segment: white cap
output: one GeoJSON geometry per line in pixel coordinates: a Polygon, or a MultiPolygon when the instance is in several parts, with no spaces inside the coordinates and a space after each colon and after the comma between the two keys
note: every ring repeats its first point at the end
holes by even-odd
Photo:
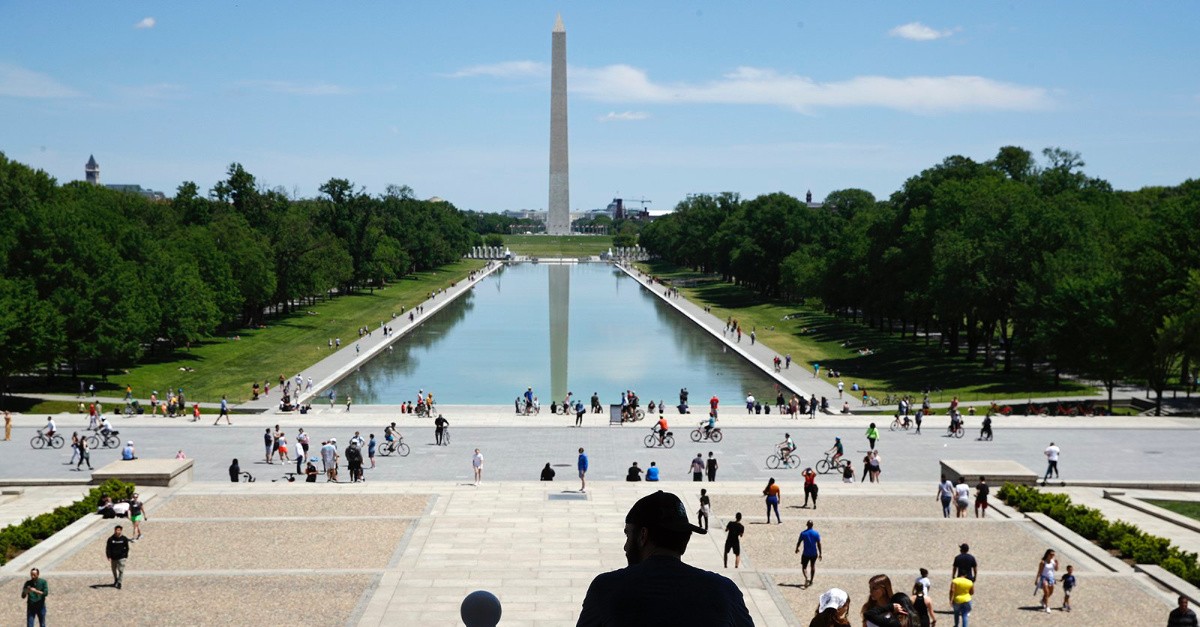
{"type": "Polygon", "coordinates": [[[133,445],[133,441],[131,440],[129,441],[127,441],[127,445],[133,445]]]}
{"type": "Polygon", "coordinates": [[[848,602],[848,594],[843,590],[839,588],[831,588],[820,595],[818,613],[823,612],[829,608],[839,609],[848,602]]]}

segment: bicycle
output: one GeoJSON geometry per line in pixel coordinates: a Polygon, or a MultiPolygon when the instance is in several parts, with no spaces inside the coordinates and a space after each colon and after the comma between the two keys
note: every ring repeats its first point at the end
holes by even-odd
{"type": "Polygon", "coordinates": [[[623,422],[634,422],[642,420],[645,416],[645,411],[639,408],[635,407],[630,410],[623,413],[623,422]]]}
{"type": "Polygon", "coordinates": [[[432,406],[429,406],[423,403],[416,404],[415,414],[419,417],[428,417],[433,415],[434,410],[432,406]]]}
{"type": "Polygon", "coordinates": [[[692,442],[699,442],[704,439],[708,439],[714,442],[720,442],[723,437],[720,428],[714,427],[707,435],[703,427],[705,423],[701,423],[701,427],[693,430],[690,435],[692,442]]]}
{"type": "Polygon", "coordinates": [[[33,449],[41,449],[48,446],[54,449],[58,449],[64,446],[64,438],[56,432],[51,436],[46,436],[43,432],[38,431],[37,435],[32,438],[30,443],[33,449]]]}
{"type": "Polygon", "coordinates": [[[843,458],[839,459],[835,464],[831,455],[826,452],[825,458],[817,462],[816,467],[816,471],[821,474],[828,474],[834,472],[841,473],[849,462],[843,458]]]}
{"type": "Polygon", "coordinates": [[[111,431],[107,433],[99,433],[87,435],[86,439],[89,449],[108,448],[116,448],[120,446],[120,440],[118,436],[119,431],[111,431]]]}
{"type": "Polygon", "coordinates": [[[954,426],[949,428],[947,432],[948,437],[952,437],[961,439],[965,435],[965,430],[961,423],[959,423],[954,426]]]}
{"type": "Polygon", "coordinates": [[[890,431],[895,431],[899,430],[908,431],[914,422],[906,416],[902,417],[894,418],[890,426],[890,431]]]}
{"type": "Polygon", "coordinates": [[[673,448],[674,444],[673,432],[667,431],[660,440],[658,432],[653,432],[645,437],[644,444],[647,448],[652,448],[658,446],[665,448],[673,448]]]}
{"type": "Polygon", "coordinates": [[[766,460],[766,465],[768,469],[791,468],[798,468],[801,462],[800,457],[793,452],[789,453],[785,458],[780,456],[781,450],[775,454],[768,456],[766,460]]]}
{"type": "Polygon", "coordinates": [[[450,442],[450,430],[448,426],[443,429],[441,445],[448,446],[450,442]]]}
{"type": "Polygon", "coordinates": [[[383,456],[389,456],[393,453],[397,453],[401,456],[408,456],[410,452],[410,447],[403,442],[403,438],[399,438],[394,441],[384,441],[379,447],[378,452],[383,456]]]}

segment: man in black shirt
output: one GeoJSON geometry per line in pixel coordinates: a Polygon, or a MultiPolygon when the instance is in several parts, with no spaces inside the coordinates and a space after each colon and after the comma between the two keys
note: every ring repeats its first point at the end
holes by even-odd
{"type": "Polygon", "coordinates": [[[977,562],[975,558],[969,554],[969,545],[964,543],[960,547],[960,555],[954,559],[952,567],[951,579],[962,576],[975,582],[977,574],[977,562]]]}
{"type": "Polygon", "coordinates": [[[1167,627],[1198,627],[1197,616],[1193,610],[1189,609],[1187,597],[1180,595],[1178,598],[1178,607],[1169,612],[1167,627]]]}
{"type": "Polygon", "coordinates": [[[724,566],[728,568],[728,554],[732,551],[735,556],[735,569],[740,567],[740,539],[744,534],[744,525],[741,523],[742,515],[739,511],[735,516],[735,521],[728,522],[726,527],[727,537],[725,542],[724,555],[724,566]]]}
{"type": "Polygon", "coordinates": [[[720,575],[684,564],[681,559],[692,533],[706,533],[703,529],[690,524],[684,505],[676,495],[658,491],[637,501],[626,516],[624,548],[629,567],[596,576],[589,587],[577,625],[582,626],[636,626],[687,625],[691,627],[714,625],[754,625],[740,591],[732,581],[720,575]]]}
{"type": "Polygon", "coordinates": [[[437,445],[442,445],[445,427],[450,423],[443,416],[439,414],[435,421],[435,441],[437,445]]]}
{"type": "Polygon", "coordinates": [[[109,537],[106,543],[106,556],[110,562],[111,568],[114,578],[114,586],[117,590],[122,588],[122,580],[126,562],[129,552],[129,538],[123,535],[123,526],[117,525],[114,529],[113,535],[109,537]]]}

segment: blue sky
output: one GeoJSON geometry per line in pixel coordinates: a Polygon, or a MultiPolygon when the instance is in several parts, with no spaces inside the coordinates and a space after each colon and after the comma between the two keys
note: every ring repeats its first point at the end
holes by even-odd
{"type": "Polygon", "coordinates": [[[1124,189],[1173,184],[1200,175],[1200,47],[1195,34],[1200,2],[1055,2],[1051,3],[561,2],[262,2],[120,3],[0,0],[0,148],[8,157],[45,170],[62,182],[80,179],[89,154],[96,154],[105,183],[134,183],[171,193],[186,179],[208,190],[236,160],[268,186],[309,197],[330,177],[345,177],[377,194],[390,183],[411,185],[419,197],[440,196],[464,209],[493,210],[546,207],[548,170],[550,30],[561,11],[568,35],[572,209],[602,208],[614,196],[651,199],[652,210],[668,210],[689,193],[733,191],[748,197],[780,190],[798,196],[860,186],[882,197],[896,190],[906,178],[954,153],[985,160],[1010,143],[1035,151],[1054,145],[1083,153],[1087,172],[1124,189]]]}

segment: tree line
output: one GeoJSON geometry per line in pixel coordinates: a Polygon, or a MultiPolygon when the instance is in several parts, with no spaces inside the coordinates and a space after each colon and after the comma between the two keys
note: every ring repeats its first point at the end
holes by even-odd
{"type": "Polygon", "coordinates": [[[160,348],[179,346],[222,332],[258,324],[267,313],[285,313],[304,300],[372,288],[412,273],[458,260],[479,237],[469,230],[457,208],[446,202],[417,200],[407,186],[389,186],[384,194],[372,196],[346,179],[334,178],[320,186],[317,198],[292,199],[283,189],[266,189],[238,163],[230,164],[226,177],[204,195],[192,181],[180,185],[173,199],[163,202],[82,182],[61,185],[45,173],[8,159],[0,152],[0,347],[0,377],[43,369],[104,372],[160,348]]]}
{"type": "Polygon", "coordinates": [[[1029,150],[1007,145],[985,163],[954,155],[912,177],[885,201],[860,188],[831,192],[818,209],[782,192],[745,200],[732,193],[691,197],[641,231],[640,241],[649,251],[677,264],[721,276],[766,296],[791,302],[812,301],[829,312],[928,342],[933,335],[946,352],[1005,369],[1044,367],[1102,382],[1111,396],[1113,387],[1124,381],[1145,382],[1161,402],[1162,392],[1174,381],[1195,387],[1195,364],[1200,355],[1200,180],[1191,179],[1176,186],[1117,191],[1106,181],[1086,175],[1080,154],[1057,148],[1045,149],[1040,163],[1029,150]]]}

